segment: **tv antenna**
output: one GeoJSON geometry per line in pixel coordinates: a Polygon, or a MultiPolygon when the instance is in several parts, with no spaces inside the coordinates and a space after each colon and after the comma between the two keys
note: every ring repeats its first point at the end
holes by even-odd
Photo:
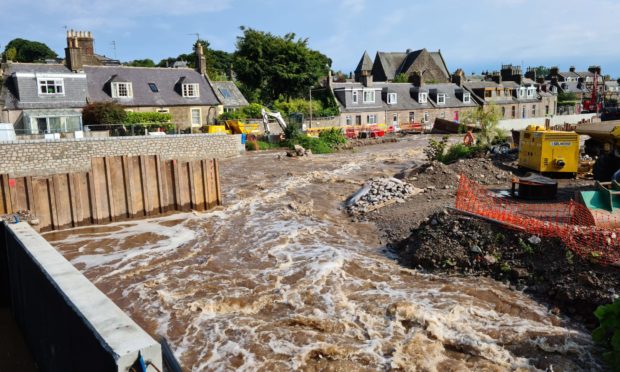
{"type": "Polygon", "coordinates": [[[191,35],[196,36],[197,43],[200,39],[200,37],[199,33],[191,33],[187,35],[191,35]]]}
{"type": "Polygon", "coordinates": [[[114,39],[111,43],[113,50],[114,54],[114,58],[115,60],[117,59],[117,55],[116,42],[114,39]]]}

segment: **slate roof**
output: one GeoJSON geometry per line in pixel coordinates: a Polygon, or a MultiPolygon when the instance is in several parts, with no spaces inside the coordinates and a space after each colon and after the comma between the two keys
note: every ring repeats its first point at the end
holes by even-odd
{"type": "Polygon", "coordinates": [[[388,80],[393,80],[395,76],[397,71],[407,56],[407,53],[397,52],[377,52],[377,56],[375,62],[377,64],[377,59],[382,66],[388,80]]]}
{"type": "Polygon", "coordinates": [[[4,77],[0,93],[0,107],[11,110],[18,109],[48,109],[77,108],[82,107],[86,104],[87,88],[86,77],[84,73],[74,73],[65,66],[61,64],[15,63],[8,63],[4,72],[4,77]],[[15,74],[29,74],[42,75],[46,74],[55,75],[61,74],[70,77],[63,78],[64,84],[64,94],[47,96],[39,95],[37,81],[35,77],[19,77],[15,74]]]}
{"type": "Polygon", "coordinates": [[[559,75],[565,78],[571,77],[577,79],[580,77],[576,72],[567,71],[565,72],[558,72],[558,76],[559,75]]]}
{"type": "Polygon", "coordinates": [[[373,62],[370,58],[367,52],[365,51],[357,67],[354,72],[358,73],[362,71],[371,71],[373,66],[373,62]]]}
{"type": "Polygon", "coordinates": [[[610,81],[605,81],[605,86],[610,87],[618,87],[619,85],[618,81],[614,80],[610,81]]]}
{"type": "Polygon", "coordinates": [[[231,81],[213,81],[212,84],[216,94],[221,103],[226,107],[239,107],[248,106],[249,104],[247,100],[239,90],[235,83],[231,81]]]}
{"type": "Polygon", "coordinates": [[[193,69],[175,68],[158,68],[115,66],[84,66],[84,71],[87,76],[89,102],[103,102],[116,101],[125,106],[135,107],[140,106],[182,106],[205,105],[219,105],[220,101],[206,79],[193,69]],[[133,98],[113,99],[110,93],[109,81],[115,75],[121,76],[132,83],[133,98]],[[183,78],[191,82],[199,83],[199,97],[191,98],[183,97],[179,85],[183,78]],[[159,92],[151,91],[148,83],[156,83],[159,92]]]}
{"type": "Polygon", "coordinates": [[[568,92],[577,93],[588,93],[589,91],[583,83],[580,88],[578,87],[579,83],[577,82],[559,82],[558,84],[561,90],[566,93],[568,92]]]}
{"type": "Polygon", "coordinates": [[[436,51],[438,52],[429,52],[429,53],[437,65],[442,69],[448,79],[449,78],[451,77],[444,59],[440,51],[436,51]]]}
{"type": "MultiPolygon", "coordinates": [[[[416,60],[426,49],[422,49],[418,50],[403,53],[401,52],[377,52],[375,63],[379,62],[386,76],[387,80],[393,80],[396,75],[408,71],[412,64],[414,64],[416,60]]],[[[432,59],[448,80],[451,77],[444,59],[440,51],[432,52],[427,51],[432,59]]]]}

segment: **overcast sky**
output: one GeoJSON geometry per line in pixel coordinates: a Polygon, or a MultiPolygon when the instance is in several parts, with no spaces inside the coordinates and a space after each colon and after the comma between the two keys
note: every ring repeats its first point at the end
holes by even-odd
{"type": "Polygon", "coordinates": [[[395,0],[85,0],[0,0],[4,23],[0,30],[0,47],[18,37],[44,42],[62,56],[65,45],[64,27],[94,32],[96,53],[114,57],[112,42],[116,43],[116,57],[124,61],[149,57],[155,61],[190,51],[196,33],[210,42],[213,48],[233,51],[242,25],[282,35],[290,31],[308,39],[311,47],[320,51],[332,59],[334,70],[353,71],[365,49],[373,59],[376,51],[402,51],[413,49],[441,50],[451,72],[460,67],[467,73],[498,69],[503,62],[525,66],[557,65],[564,71],[572,64],[582,71],[592,64],[601,64],[604,73],[619,77],[620,0],[445,0],[441,1],[395,0]]]}

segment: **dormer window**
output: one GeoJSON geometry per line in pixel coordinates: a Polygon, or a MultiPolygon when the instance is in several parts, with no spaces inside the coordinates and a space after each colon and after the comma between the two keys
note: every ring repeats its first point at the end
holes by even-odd
{"type": "Polygon", "coordinates": [[[463,102],[466,103],[471,103],[471,97],[470,93],[464,93],[463,96],[463,102]]]}
{"type": "Polygon", "coordinates": [[[64,95],[64,82],[62,78],[60,79],[42,79],[38,80],[39,92],[40,95],[64,95]]]}
{"type": "Polygon", "coordinates": [[[390,104],[396,104],[397,102],[397,93],[388,93],[387,98],[387,103],[390,104]]]}
{"type": "Polygon", "coordinates": [[[519,88],[518,92],[518,96],[519,98],[523,98],[525,95],[525,88],[521,87],[523,88],[519,88]]]}
{"type": "Polygon", "coordinates": [[[551,90],[553,93],[557,93],[557,88],[556,86],[552,86],[551,89],[551,90]]]}
{"type": "Polygon", "coordinates": [[[529,98],[533,98],[534,96],[535,88],[531,88],[531,87],[527,89],[527,97],[529,98]]]}
{"type": "Polygon", "coordinates": [[[112,83],[112,97],[115,98],[133,98],[132,83],[128,82],[114,82],[116,83],[112,83]]]}
{"type": "Polygon", "coordinates": [[[375,101],[375,91],[373,90],[364,90],[363,93],[363,102],[366,103],[374,103],[375,101]]]}
{"type": "Polygon", "coordinates": [[[446,94],[442,93],[439,93],[437,96],[437,104],[445,104],[446,102],[446,94]]]}
{"type": "Polygon", "coordinates": [[[182,87],[182,93],[183,97],[190,98],[200,97],[199,96],[199,85],[194,83],[190,83],[192,84],[183,84],[182,87]]]}
{"type": "Polygon", "coordinates": [[[421,103],[427,103],[428,97],[428,93],[424,92],[420,92],[419,94],[418,92],[418,102],[421,103]]]}
{"type": "Polygon", "coordinates": [[[359,94],[360,93],[356,90],[353,90],[352,93],[352,102],[353,104],[357,104],[359,100],[358,96],[359,94]]]}

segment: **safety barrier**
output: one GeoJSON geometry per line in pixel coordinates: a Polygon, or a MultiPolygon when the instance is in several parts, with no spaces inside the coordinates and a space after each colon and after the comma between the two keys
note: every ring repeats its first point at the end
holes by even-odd
{"type": "Polygon", "coordinates": [[[461,174],[456,199],[456,209],[504,224],[510,228],[517,228],[537,236],[559,238],[570,250],[584,258],[607,264],[620,265],[620,230],[614,227],[620,226],[620,222],[617,217],[612,214],[608,214],[593,216],[592,212],[582,204],[572,201],[548,203],[533,202],[511,199],[497,195],[461,174]]]}

